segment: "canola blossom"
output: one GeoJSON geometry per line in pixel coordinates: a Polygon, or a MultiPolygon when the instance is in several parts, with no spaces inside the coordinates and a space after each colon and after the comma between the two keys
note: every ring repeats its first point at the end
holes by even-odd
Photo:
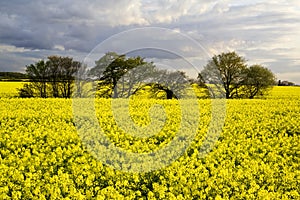
{"type": "Polygon", "coordinates": [[[16,97],[18,96],[18,92],[17,88],[22,88],[25,83],[26,85],[26,82],[8,82],[0,81],[0,99],[1,97],[4,98],[9,98],[16,97]]]}
{"type": "MultiPolygon", "coordinates": [[[[196,134],[189,146],[184,153],[170,164],[161,169],[143,173],[131,173],[118,170],[96,159],[84,143],[84,138],[91,135],[79,135],[76,126],[72,110],[72,99],[36,99],[0,98],[0,199],[300,199],[300,125],[299,121],[300,113],[300,87],[275,87],[269,96],[264,99],[242,100],[226,100],[226,117],[222,132],[211,151],[204,156],[200,156],[212,116],[210,100],[198,100],[199,108],[199,120],[196,134]]],[[[158,133],[144,137],[138,137],[131,135],[117,125],[114,119],[114,114],[110,108],[110,99],[96,99],[96,115],[102,128],[110,142],[117,147],[133,153],[145,153],[161,149],[173,139],[180,127],[181,113],[177,100],[133,100],[129,110],[130,116],[134,122],[142,127],[151,123],[151,117],[148,112],[148,108],[155,103],[161,105],[165,108],[164,124],[157,124],[162,129],[158,133]]],[[[151,166],[151,162],[144,164],[151,166]]]]}

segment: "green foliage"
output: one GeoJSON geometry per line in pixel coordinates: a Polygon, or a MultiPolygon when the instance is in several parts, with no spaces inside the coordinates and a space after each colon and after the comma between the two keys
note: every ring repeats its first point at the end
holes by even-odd
{"type": "Polygon", "coordinates": [[[26,67],[26,73],[29,78],[31,83],[33,83],[29,86],[32,86],[32,90],[37,90],[37,93],[38,97],[46,98],[48,96],[47,91],[47,83],[49,74],[48,72],[48,68],[45,61],[44,60],[40,60],[34,64],[32,64],[26,67]]]}
{"type": "Polygon", "coordinates": [[[29,84],[25,83],[27,84],[24,84],[22,88],[18,89],[19,91],[19,96],[22,98],[27,98],[34,97],[34,95],[33,86],[29,84]]]}
{"type": "Polygon", "coordinates": [[[236,96],[236,92],[239,87],[240,87],[241,83],[243,77],[242,76],[243,73],[246,68],[245,59],[240,56],[235,52],[229,52],[213,56],[212,58],[204,68],[201,73],[200,76],[205,82],[210,83],[216,84],[220,83],[222,84],[225,91],[226,98],[233,98],[236,96]]]}
{"type": "Polygon", "coordinates": [[[49,55],[47,63],[48,73],[48,80],[51,86],[51,90],[53,98],[54,97],[58,97],[69,98],[72,96],[73,84],[75,78],[75,74],[79,69],[81,67],[81,63],[77,61],[73,61],[73,58],[68,57],[50,56],[49,55]]]}
{"type": "MultiPolygon", "coordinates": [[[[125,97],[129,97],[130,93],[133,88],[133,80],[130,79],[134,73],[130,72],[130,71],[137,67],[142,66],[146,63],[143,58],[139,57],[131,58],[126,58],[125,55],[119,55],[113,52],[108,52],[101,58],[95,62],[96,66],[89,71],[89,75],[93,77],[97,77],[98,82],[98,89],[102,92],[98,94],[105,98],[110,96],[114,98],[125,97]]],[[[138,74],[141,75],[143,74],[138,74]]],[[[141,76],[144,77],[146,76],[141,76]]]]}
{"type": "Polygon", "coordinates": [[[252,99],[256,96],[263,96],[275,83],[275,77],[273,73],[268,69],[260,65],[253,65],[248,68],[245,62],[245,59],[241,57],[235,52],[229,52],[213,56],[213,57],[199,74],[198,79],[200,83],[204,82],[213,84],[218,85],[222,85],[225,95],[227,99],[232,98],[248,98],[252,99]]]}
{"type": "Polygon", "coordinates": [[[184,95],[186,87],[189,84],[187,75],[183,72],[177,71],[173,72],[158,69],[152,62],[145,62],[143,58],[139,57],[127,58],[123,55],[119,55],[113,52],[108,52],[101,58],[95,62],[96,66],[90,70],[88,74],[91,78],[95,77],[99,81],[97,94],[101,97],[125,98],[129,98],[130,96],[143,93],[150,93],[142,96],[147,96],[150,98],[164,98],[168,99],[177,98],[180,96],[184,95]]]}
{"type": "Polygon", "coordinates": [[[88,75],[97,77],[98,80],[102,78],[103,74],[106,69],[113,61],[119,57],[119,55],[117,53],[113,52],[107,52],[104,56],[99,59],[100,60],[95,61],[95,66],[91,69],[89,71],[88,75]]]}
{"type": "Polygon", "coordinates": [[[268,69],[259,65],[253,65],[246,69],[244,73],[245,73],[245,77],[242,84],[243,86],[242,90],[246,96],[247,97],[251,99],[252,99],[256,96],[263,96],[267,91],[272,86],[276,84],[276,79],[273,73],[268,69]]]}
{"type": "Polygon", "coordinates": [[[26,67],[26,74],[29,78],[30,84],[24,85],[24,88],[21,88],[19,94],[20,97],[39,97],[43,98],[52,97],[57,97],[70,98],[72,94],[75,76],[74,78],[75,74],[82,65],[77,61],[73,61],[73,58],[67,57],[53,56],[49,56],[47,61],[41,60],[37,62],[26,67]]]}
{"type": "Polygon", "coordinates": [[[18,72],[0,72],[0,80],[3,80],[8,81],[6,80],[15,81],[19,81],[29,78],[26,75],[26,74],[18,72]]]}
{"type": "Polygon", "coordinates": [[[141,93],[145,93],[142,95],[146,95],[148,98],[161,99],[178,99],[186,97],[188,88],[192,89],[191,83],[188,81],[188,77],[187,76],[184,72],[180,71],[175,71],[173,72],[165,70],[161,70],[157,69],[156,72],[149,83],[142,83],[140,87],[132,94],[137,94],[141,95],[141,93]]]}

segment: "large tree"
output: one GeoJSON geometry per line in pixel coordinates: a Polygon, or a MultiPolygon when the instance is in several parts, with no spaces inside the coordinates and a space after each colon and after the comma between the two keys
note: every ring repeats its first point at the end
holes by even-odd
{"type": "Polygon", "coordinates": [[[123,97],[127,98],[136,90],[138,85],[141,83],[142,79],[147,78],[145,75],[150,73],[151,66],[140,57],[130,57],[128,58],[124,55],[119,55],[113,52],[108,52],[102,57],[97,61],[95,62],[96,66],[92,68],[89,72],[89,77],[94,78],[99,81],[98,86],[99,96],[104,97],[109,97],[118,98],[123,97]]]}
{"type": "Polygon", "coordinates": [[[61,62],[61,58],[57,56],[50,56],[48,57],[47,66],[49,70],[49,80],[50,86],[52,90],[52,96],[55,97],[59,97],[59,86],[60,78],[61,62]]]}
{"type": "Polygon", "coordinates": [[[124,98],[128,98],[132,95],[136,93],[137,91],[141,90],[141,88],[145,86],[146,83],[148,83],[152,82],[155,77],[156,73],[157,70],[155,65],[152,62],[148,63],[149,62],[142,64],[126,72],[118,82],[118,88],[119,86],[121,92],[119,94],[120,97],[124,98]]]}
{"type": "Polygon", "coordinates": [[[157,69],[155,69],[155,73],[154,71],[152,78],[147,82],[143,82],[141,85],[133,94],[147,94],[147,97],[151,98],[176,99],[183,98],[187,93],[186,89],[190,84],[190,83],[187,76],[185,72],[179,71],[172,71],[157,69]]]}
{"type": "Polygon", "coordinates": [[[89,75],[96,78],[99,82],[98,86],[99,96],[103,97],[124,98],[128,98],[133,95],[144,93],[149,93],[149,97],[156,98],[159,96],[163,96],[168,99],[174,98],[178,98],[183,95],[186,85],[188,82],[188,78],[184,72],[172,72],[165,70],[157,69],[153,62],[146,62],[142,57],[130,57],[128,58],[124,55],[119,55],[110,51],[97,61],[96,62],[96,66],[90,70],[89,75]]]}
{"type": "Polygon", "coordinates": [[[73,86],[74,84],[75,74],[79,69],[82,63],[72,60],[74,59],[69,57],[53,56],[49,56],[47,61],[42,60],[37,62],[37,63],[26,66],[26,74],[29,78],[30,84],[25,85],[24,88],[20,89],[20,96],[23,97],[33,96],[45,98],[48,97],[59,97],[70,98],[72,94],[73,86]]]}
{"type": "Polygon", "coordinates": [[[274,74],[268,69],[260,65],[253,65],[251,66],[245,70],[245,75],[242,83],[243,85],[242,91],[243,90],[244,91],[244,95],[249,98],[251,99],[258,95],[262,95],[268,91],[272,86],[276,84],[276,79],[274,74]]]}
{"type": "Polygon", "coordinates": [[[26,85],[27,89],[25,87],[24,89],[28,90],[28,87],[31,87],[31,90],[34,91],[34,90],[37,91],[37,95],[40,97],[45,98],[48,96],[47,89],[47,83],[49,79],[49,71],[47,67],[46,62],[43,60],[41,60],[32,65],[26,66],[26,74],[29,78],[29,80],[31,84],[26,85]]]}
{"type": "Polygon", "coordinates": [[[107,68],[113,61],[121,56],[114,52],[108,52],[103,56],[99,59],[100,60],[95,61],[95,65],[92,69],[91,68],[87,74],[89,76],[95,79],[99,79],[98,80],[102,78],[104,72],[107,68]]]}
{"type": "Polygon", "coordinates": [[[176,99],[183,98],[186,94],[186,89],[187,87],[190,83],[188,79],[188,77],[185,72],[181,71],[158,70],[152,86],[151,90],[155,98],[158,94],[159,94],[163,92],[165,94],[163,95],[166,99],[170,99],[174,98],[176,99]]]}
{"type": "Polygon", "coordinates": [[[201,72],[200,77],[206,82],[215,84],[219,83],[223,86],[225,93],[226,98],[233,98],[238,96],[238,91],[241,86],[243,78],[243,74],[246,68],[245,59],[237,54],[236,52],[229,52],[213,56],[211,60],[209,60],[207,64],[201,72]]]}
{"type": "Polygon", "coordinates": [[[55,97],[59,97],[70,98],[72,94],[73,85],[74,81],[74,77],[75,73],[80,69],[81,63],[77,61],[74,61],[73,58],[69,57],[53,56],[49,56],[48,58],[47,65],[48,69],[49,67],[49,82],[51,86],[52,90],[52,96],[55,97]]]}

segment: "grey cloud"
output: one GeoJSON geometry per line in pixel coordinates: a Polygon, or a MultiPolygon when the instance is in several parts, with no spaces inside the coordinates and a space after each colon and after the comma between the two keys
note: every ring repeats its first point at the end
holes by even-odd
{"type": "Polygon", "coordinates": [[[166,51],[157,49],[145,48],[147,49],[143,49],[132,51],[126,54],[127,56],[132,57],[140,56],[146,58],[150,60],[154,58],[157,59],[175,59],[179,57],[179,56],[173,53],[166,51]]]}
{"type": "Polygon", "coordinates": [[[123,12],[122,8],[129,6],[131,1],[126,1],[26,1],[1,1],[0,6],[1,16],[5,16],[0,25],[0,42],[14,45],[18,47],[25,47],[33,49],[52,49],[56,43],[60,43],[67,49],[73,49],[81,51],[86,51],[92,48],[94,44],[104,39],[104,35],[109,35],[114,29],[112,26],[115,21],[116,24],[129,23],[134,23],[132,17],[139,14],[132,11],[132,16],[126,16],[126,12],[123,12]],[[115,16],[110,17],[114,12],[115,16]]]}
{"type": "MultiPolygon", "coordinates": [[[[236,50],[248,59],[262,61],[276,72],[300,71],[297,60],[297,56],[300,52],[299,46],[300,22],[299,1],[275,1],[251,0],[239,1],[235,0],[213,1],[194,1],[190,0],[176,1],[152,0],[137,0],[89,1],[69,0],[64,1],[46,0],[37,1],[25,0],[11,0],[9,1],[0,1],[0,43],[35,50],[32,56],[27,53],[8,53],[0,55],[0,67],[21,65],[22,61],[26,63],[44,55],[50,55],[54,53],[61,54],[68,52],[82,58],[101,42],[113,35],[132,28],[147,26],[155,26],[176,29],[188,34],[201,44],[209,51],[217,53],[229,49],[236,50]],[[65,51],[58,51],[54,48],[58,45],[64,47],[65,51]],[[282,54],[288,49],[293,52],[292,55],[282,54]],[[285,68],[280,67],[285,63],[285,68]]],[[[187,46],[184,42],[171,37],[165,38],[157,35],[160,43],[174,49],[185,49],[184,56],[197,57],[201,52],[187,46]]],[[[169,55],[148,50],[144,55],[158,59],[176,59],[169,55]]],[[[118,50],[122,51],[122,47],[118,46],[117,40],[103,51],[118,50]]],[[[132,46],[139,41],[139,35],[127,39],[127,45],[132,46]]]]}

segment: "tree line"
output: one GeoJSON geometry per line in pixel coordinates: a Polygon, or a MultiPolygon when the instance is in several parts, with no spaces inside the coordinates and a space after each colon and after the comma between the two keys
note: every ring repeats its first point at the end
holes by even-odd
{"type": "Polygon", "coordinates": [[[145,95],[149,98],[177,99],[187,96],[187,87],[200,88],[206,98],[212,95],[211,88],[217,86],[226,98],[251,98],[264,95],[276,82],[274,74],[268,69],[258,64],[254,65],[248,67],[244,58],[240,56],[235,52],[223,53],[212,57],[207,63],[196,79],[189,78],[184,71],[170,71],[157,68],[153,62],[146,62],[144,57],[126,57],[126,55],[120,55],[114,52],[109,52],[95,62],[95,66],[89,69],[79,61],[74,61],[71,57],[49,56],[47,61],[41,60],[34,64],[26,66],[26,75],[29,79],[29,83],[19,90],[20,97],[39,97],[44,98],[51,97],[72,98],[73,90],[75,83],[75,74],[78,78],[83,77],[93,81],[97,86],[96,96],[104,98],[128,98],[132,96],[145,95]]]}
{"type": "Polygon", "coordinates": [[[19,89],[19,93],[20,97],[39,97],[43,98],[52,97],[56,98],[58,97],[67,98],[71,98],[73,90],[74,82],[74,76],[81,66],[81,63],[73,60],[74,59],[69,57],[53,56],[49,56],[47,61],[41,60],[32,65],[26,66],[26,74],[29,80],[29,84],[24,84],[23,88],[19,89]]]}
{"type": "Polygon", "coordinates": [[[0,81],[22,81],[27,79],[28,77],[24,74],[20,72],[0,72],[0,81]]]}
{"type": "Polygon", "coordinates": [[[198,76],[203,82],[207,83],[216,84],[220,84],[225,93],[226,99],[237,98],[248,98],[252,99],[256,96],[263,96],[270,88],[276,84],[276,80],[275,76],[272,71],[265,67],[259,64],[252,65],[248,67],[244,58],[240,56],[235,52],[229,52],[213,56],[211,60],[209,60],[207,64],[198,76]]]}
{"type": "Polygon", "coordinates": [[[153,62],[147,62],[139,56],[127,59],[125,55],[119,55],[114,52],[108,52],[101,58],[94,63],[97,65],[87,72],[88,76],[96,78],[94,80],[98,81],[98,97],[128,98],[133,95],[144,94],[148,94],[148,98],[167,98],[165,99],[180,98],[185,92],[185,87],[189,84],[188,77],[183,71],[171,71],[158,69],[153,62]]]}

